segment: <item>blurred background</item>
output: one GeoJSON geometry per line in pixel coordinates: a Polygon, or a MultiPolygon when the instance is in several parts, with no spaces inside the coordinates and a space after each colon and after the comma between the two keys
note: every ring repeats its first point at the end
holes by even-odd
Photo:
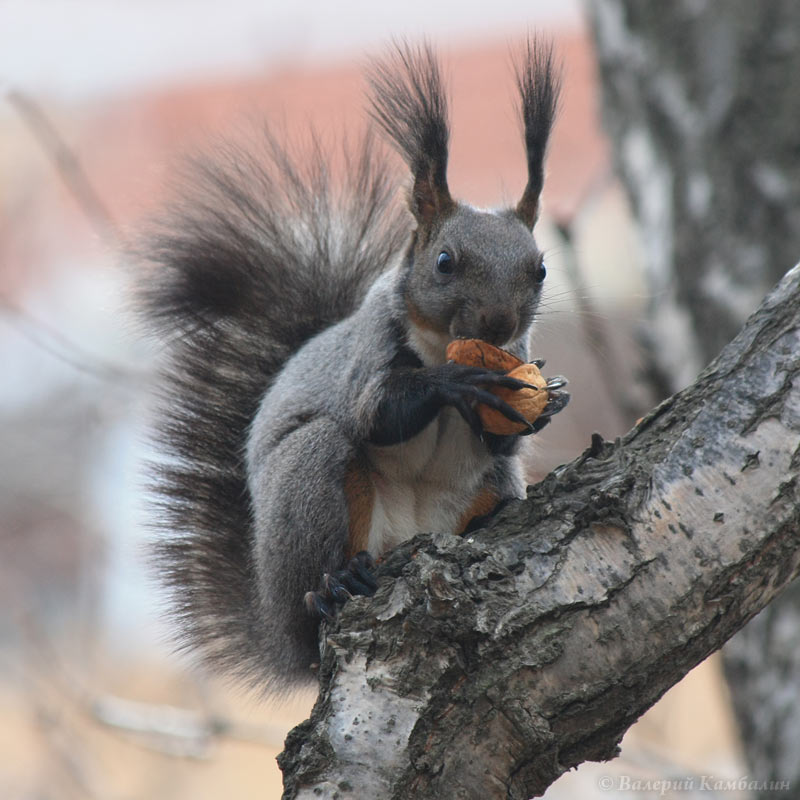
{"type": "MultiPolygon", "coordinates": [[[[796,59],[798,44],[780,15],[765,22],[734,1],[728,29],[712,3],[641,4],[600,0],[583,5],[574,0],[362,4],[353,0],[278,5],[265,0],[19,0],[0,0],[0,658],[0,797],[15,800],[78,798],[146,798],[279,797],[280,775],[274,760],[289,729],[306,717],[314,697],[267,705],[204,675],[171,651],[167,616],[146,564],[146,499],[141,476],[154,350],[136,333],[125,294],[138,269],[125,249],[168,202],[170,181],[182,157],[268,122],[297,137],[311,124],[333,140],[364,125],[362,65],[393,37],[430,38],[441,51],[452,93],[451,187],[455,195],[482,206],[517,200],[526,179],[509,53],[532,27],[552,35],[565,68],[562,112],[554,134],[537,238],[547,253],[547,295],[533,350],[571,380],[572,404],[534,443],[529,459],[531,481],[580,453],[595,430],[608,439],[622,434],[659,398],[683,385],[713,356],[699,346],[713,340],[685,307],[679,267],[696,264],[689,247],[715,234],[715,209],[743,237],[743,215],[716,202],[731,190],[707,164],[702,144],[719,156],[734,106],[760,92],[735,66],[761,42],[772,42],[787,59],[796,59]],[[688,155],[684,173],[668,171],[674,149],[688,155]],[[687,149],[666,135],[672,131],[694,143],[687,149]]],[[[550,787],[550,798],[636,795],[624,781],[709,776],[738,779],[750,770],[718,655],[703,663],[631,729],[616,762],[584,765],[550,787]]],[[[737,327],[771,284],[766,264],[784,271],[798,258],[795,236],[793,257],[742,242],[691,296],[706,306],[718,302],[737,327]],[[731,263],[745,283],[757,271],[761,284],[736,285],[725,267],[731,263]]],[[[765,158],[751,170],[750,211],[764,199],[763,223],[776,231],[778,209],[790,208],[797,223],[797,192],[776,158],[765,158]]],[[[800,70],[769,86],[786,92],[800,70]]],[[[749,645],[739,663],[742,685],[747,681],[749,645]]],[[[794,647],[797,627],[782,636],[794,647]]]]}

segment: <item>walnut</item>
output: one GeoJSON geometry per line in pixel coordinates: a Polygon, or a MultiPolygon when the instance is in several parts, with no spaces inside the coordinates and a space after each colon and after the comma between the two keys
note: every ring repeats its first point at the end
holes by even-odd
{"type": "MultiPolygon", "coordinates": [[[[447,348],[446,357],[454,362],[471,366],[479,366],[505,373],[538,388],[513,389],[502,387],[491,387],[490,391],[521,414],[531,423],[537,419],[547,405],[549,394],[546,381],[536,365],[524,362],[509,352],[478,339],[459,339],[451,342],[447,348]]],[[[525,425],[510,420],[500,412],[484,404],[478,404],[477,410],[484,428],[488,432],[501,435],[512,435],[528,430],[525,425]]]]}

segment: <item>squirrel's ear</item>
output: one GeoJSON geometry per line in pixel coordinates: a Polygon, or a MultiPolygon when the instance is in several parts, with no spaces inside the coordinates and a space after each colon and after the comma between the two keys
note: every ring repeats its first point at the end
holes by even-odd
{"type": "Polygon", "coordinates": [[[516,76],[521,98],[521,109],[528,168],[528,179],[526,187],[516,209],[516,215],[532,230],[538,216],[540,196],[544,178],[544,162],[548,140],[556,114],[561,81],[560,70],[555,64],[552,44],[533,37],[529,37],[522,55],[516,65],[516,76]]]}
{"type": "Polygon", "coordinates": [[[397,43],[389,58],[373,63],[367,75],[372,91],[372,117],[395,146],[411,169],[413,181],[409,205],[420,226],[428,227],[451,211],[455,204],[450,195],[446,178],[448,155],[449,129],[447,103],[439,67],[432,48],[426,43],[415,47],[406,43],[397,43]]]}
{"type": "Polygon", "coordinates": [[[413,185],[409,197],[409,207],[420,226],[430,227],[438,219],[444,218],[453,209],[455,204],[450,195],[445,176],[438,177],[435,165],[431,164],[415,172],[413,185]]]}

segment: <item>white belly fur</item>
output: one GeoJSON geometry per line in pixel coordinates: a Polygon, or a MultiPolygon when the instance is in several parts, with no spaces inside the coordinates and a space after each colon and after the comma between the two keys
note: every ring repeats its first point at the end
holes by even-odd
{"type": "Polygon", "coordinates": [[[484,484],[487,473],[492,468],[492,459],[485,447],[472,433],[457,411],[447,407],[419,434],[407,442],[387,447],[374,447],[370,449],[375,496],[368,539],[368,549],[374,555],[379,556],[395,545],[421,532],[457,532],[463,516],[484,484]]]}

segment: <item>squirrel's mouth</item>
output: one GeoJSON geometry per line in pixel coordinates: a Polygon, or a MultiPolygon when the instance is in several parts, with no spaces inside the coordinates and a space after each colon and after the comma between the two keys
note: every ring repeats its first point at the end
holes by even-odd
{"type": "Polygon", "coordinates": [[[518,318],[507,315],[501,317],[489,317],[483,319],[479,316],[469,321],[455,319],[450,327],[451,339],[479,339],[495,346],[502,347],[516,340],[519,334],[519,322],[518,318]]]}

